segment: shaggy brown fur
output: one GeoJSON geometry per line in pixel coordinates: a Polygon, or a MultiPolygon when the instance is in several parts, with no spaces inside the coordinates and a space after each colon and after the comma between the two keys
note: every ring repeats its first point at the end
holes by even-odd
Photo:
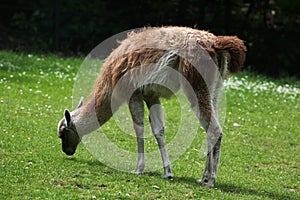
{"type": "MultiPolygon", "coordinates": [[[[117,97],[121,98],[127,95],[128,91],[116,88],[120,81],[126,88],[134,87],[138,81],[146,78],[149,74],[158,80],[164,82],[164,79],[177,79],[171,76],[168,71],[163,71],[165,66],[150,65],[154,63],[162,63],[181,73],[191,86],[195,93],[197,99],[193,99],[192,95],[186,91],[187,83],[180,82],[193,108],[207,133],[208,143],[208,153],[206,166],[202,181],[202,185],[212,187],[215,183],[219,159],[219,154],[221,146],[222,130],[218,121],[218,111],[217,107],[222,81],[225,76],[227,68],[227,64],[229,64],[228,70],[233,73],[239,71],[244,63],[246,48],[243,41],[234,36],[216,36],[209,32],[183,27],[163,27],[159,28],[146,28],[139,32],[131,32],[125,40],[121,41],[119,46],[108,56],[103,65],[102,70],[97,80],[91,95],[85,104],[72,112],[72,118],[69,123],[74,123],[77,129],[81,129],[80,138],[91,131],[92,123],[90,119],[93,119],[91,113],[96,111],[97,119],[100,125],[104,124],[112,116],[114,111],[111,110],[112,96],[113,91],[117,90],[117,97]],[[129,75],[129,78],[122,82],[125,75],[129,75]],[[132,69],[139,69],[133,73],[132,69]],[[215,63],[214,67],[211,63],[215,63]]],[[[119,102],[126,101],[128,102],[134,123],[138,141],[138,153],[144,153],[143,125],[144,113],[143,101],[146,101],[149,110],[152,105],[159,105],[159,97],[169,97],[168,91],[153,85],[142,87],[142,89],[136,88],[136,92],[132,93],[130,99],[124,99],[119,102]]],[[[155,130],[163,124],[150,124],[154,127],[153,132],[157,140],[161,153],[164,166],[164,177],[172,177],[171,166],[164,146],[163,129],[155,130]]],[[[135,173],[142,173],[144,169],[144,159],[143,154],[139,154],[138,163],[135,173]]],[[[157,117],[159,123],[164,120],[160,118],[161,113],[150,113],[151,117],[157,117]]],[[[176,86],[173,92],[178,88],[176,86]]]]}
{"type": "Polygon", "coordinates": [[[246,48],[242,40],[235,36],[217,36],[215,40],[214,39],[213,49],[218,53],[221,51],[228,51],[230,58],[230,65],[229,69],[231,73],[235,73],[240,71],[241,67],[242,67],[245,60],[245,56],[246,48]]]}
{"type": "MultiPolygon", "coordinates": [[[[147,64],[154,63],[167,51],[175,51],[182,50],[183,54],[181,59],[182,67],[180,71],[186,74],[190,74],[188,80],[194,79],[192,76],[196,74],[194,66],[189,62],[194,59],[207,59],[202,55],[193,55],[193,53],[198,52],[199,45],[209,53],[214,61],[217,62],[217,55],[223,52],[227,52],[228,60],[230,60],[229,67],[229,71],[233,73],[238,72],[244,63],[246,48],[241,40],[234,36],[216,36],[209,32],[183,27],[163,27],[161,28],[146,28],[140,32],[131,32],[125,40],[121,41],[119,46],[113,51],[105,61],[103,65],[101,74],[98,79],[94,89],[96,101],[96,106],[100,106],[102,101],[113,89],[118,80],[129,70],[138,66],[146,66],[147,64]]],[[[198,81],[203,77],[194,77],[198,81]]],[[[224,77],[225,73],[220,75],[224,77]]]]}

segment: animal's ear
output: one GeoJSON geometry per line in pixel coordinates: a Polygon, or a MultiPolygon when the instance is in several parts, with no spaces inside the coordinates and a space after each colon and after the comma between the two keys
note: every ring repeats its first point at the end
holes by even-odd
{"type": "Polygon", "coordinates": [[[68,126],[71,122],[71,116],[70,112],[66,109],[64,113],[65,118],[67,125],[68,126]]]}
{"type": "Polygon", "coordinates": [[[76,108],[76,109],[80,108],[83,104],[83,99],[85,98],[81,97],[79,103],[76,108]]]}

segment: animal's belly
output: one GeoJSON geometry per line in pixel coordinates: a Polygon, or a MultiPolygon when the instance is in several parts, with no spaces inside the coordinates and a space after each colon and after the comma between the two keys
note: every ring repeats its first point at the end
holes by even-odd
{"type": "Polygon", "coordinates": [[[144,85],[141,89],[140,87],[141,93],[142,93],[144,97],[148,98],[155,97],[169,98],[173,95],[179,90],[180,86],[180,84],[176,83],[170,87],[162,85],[154,84],[144,85]]]}

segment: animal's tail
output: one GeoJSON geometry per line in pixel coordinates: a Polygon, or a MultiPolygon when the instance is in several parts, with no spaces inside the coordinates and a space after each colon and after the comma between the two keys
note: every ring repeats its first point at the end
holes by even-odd
{"type": "Polygon", "coordinates": [[[233,73],[239,72],[244,63],[246,55],[246,47],[244,44],[244,42],[237,37],[235,36],[217,36],[216,40],[214,42],[214,46],[213,46],[216,52],[221,51],[228,51],[230,55],[230,62],[229,70],[232,74],[233,73]]]}

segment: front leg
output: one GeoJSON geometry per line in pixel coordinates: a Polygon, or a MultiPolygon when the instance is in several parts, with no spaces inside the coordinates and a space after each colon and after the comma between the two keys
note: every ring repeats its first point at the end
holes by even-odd
{"type": "Polygon", "coordinates": [[[131,173],[138,174],[143,174],[145,166],[144,146],[144,126],[142,125],[138,125],[134,123],[134,128],[136,133],[138,149],[138,160],[137,164],[136,169],[131,171],[131,173]]]}
{"type": "Polygon", "coordinates": [[[144,145],[144,105],[142,95],[139,93],[134,93],[130,99],[129,102],[129,110],[130,110],[134,125],[134,129],[136,134],[138,150],[138,159],[137,163],[136,168],[135,170],[131,171],[131,173],[138,174],[143,174],[145,167],[144,145]]]}
{"type": "Polygon", "coordinates": [[[161,157],[163,162],[164,170],[164,174],[160,177],[165,178],[173,178],[173,174],[171,168],[171,163],[168,156],[167,151],[165,147],[164,134],[164,130],[162,129],[159,133],[155,133],[155,137],[157,141],[159,149],[160,149],[161,157]]]}
{"type": "Polygon", "coordinates": [[[146,98],[145,100],[147,104],[147,106],[150,112],[149,118],[152,130],[153,133],[157,141],[158,145],[160,151],[164,169],[164,173],[161,178],[172,178],[173,176],[171,169],[171,163],[169,159],[165,145],[164,136],[164,115],[162,107],[160,103],[159,99],[155,98],[155,99],[150,98],[146,98]]]}

